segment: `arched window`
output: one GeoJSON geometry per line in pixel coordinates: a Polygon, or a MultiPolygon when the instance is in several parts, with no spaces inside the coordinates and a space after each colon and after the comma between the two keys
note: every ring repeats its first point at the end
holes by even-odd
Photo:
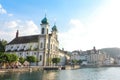
{"type": "Polygon", "coordinates": [[[42,59],[42,55],[40,55],[40,62],[42,59]]]}
{"type": "Polygon", "coordinates": [[[44,28],[42,28],[42,34],[44,34],[44,28]]]}

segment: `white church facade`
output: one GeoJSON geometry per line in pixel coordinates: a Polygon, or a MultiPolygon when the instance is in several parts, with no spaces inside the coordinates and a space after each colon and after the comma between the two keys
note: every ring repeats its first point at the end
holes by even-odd
{"type": "Polygon", "coordinates": [[[57,29],[56,25],[54,23],[54,27],[53,25],[51,33],[49,33],[49,27],[50,27],[47,19],[46,16],[41,20],[41,34],[35,35],[23,36],[19,36],[19,32],[17,29],[16,36],[12,41],[7,44],[5,49],[6,53],[15,53],[20,57],[26,58],[28,56],[34,56],[36,57],[38,61],[38,65],[43,66],[47,66],[52,64],[52,62],[47,61],[55,57],[60,57],[61,59],[62,63],[58,63],[61,65],[65,63],[66,62],[65,60],[63,61],[62,59],[67,57],[65,56],[67,56],[69,60],[69,56],[68,56],[63,52],[62,54],[59,49],[59,44],[57,32],[58,32],[57,29]]]}

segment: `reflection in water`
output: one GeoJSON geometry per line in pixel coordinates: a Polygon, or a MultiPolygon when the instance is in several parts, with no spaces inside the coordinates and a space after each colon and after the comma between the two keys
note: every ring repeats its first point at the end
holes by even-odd
{"type": "Polygon", "coordinates": [[[44,71],[43,75],[42,80],[56,80],[56,79],[57,75],[56,77],[58,71],[44,71]]]}
{"type": "Polygon", "coordinates": [[[112,67],[114,68],[89,68],[74,70],[62,70],[58,71],[60,70],[52,71],[40,71],[32,72],[16,73],[0,73],[0,80],[120,80],[120,75],[119,77],[120,72],[120,68],[116,68],[112,67]]]}

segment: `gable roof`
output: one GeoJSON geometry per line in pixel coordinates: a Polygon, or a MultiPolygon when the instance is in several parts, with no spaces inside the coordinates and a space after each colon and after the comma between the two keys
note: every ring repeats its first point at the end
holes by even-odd
{"type": "MultiPolygon", "coordinates": [[[[29,36],[22,36],[15,38],[10,42],[7,44],[16,44],[27,43],[34,42],[38,42],[38,38],[40,35],[31,35],[29,36]]],[[[41,35],[41,36],[42,36],[43,35],[41,35]]]]}

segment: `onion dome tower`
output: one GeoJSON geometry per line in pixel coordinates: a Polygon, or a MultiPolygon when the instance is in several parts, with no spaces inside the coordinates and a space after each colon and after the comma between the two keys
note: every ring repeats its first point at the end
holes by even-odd
{"type": "Polygon", "coordinates": [[[42,35],[47,34],[48,34],[49,30],[49,26],[48,19],[47,20],[46,15],[41,21],[41,25],[40,23],[41,27],[41,34],[44,34],[42,35]]]}

